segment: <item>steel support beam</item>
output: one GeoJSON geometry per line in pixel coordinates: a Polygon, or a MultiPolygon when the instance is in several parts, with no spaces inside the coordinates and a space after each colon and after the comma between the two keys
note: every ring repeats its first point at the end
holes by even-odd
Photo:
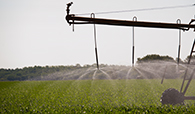
{"type": "Polygon", "coordinates": [[[99,18],[83,17],[79,17],[72,14],[71,15],[67,15],[66,18],[67,22],[71,25],[72,24],[99,24],[106,25],[123,26],[128,26],[141,27],[158,28],[175,29],[180,29],[187,30],[191,28],[194,28],[195,30],[195,24],[185,24],[171,23],[167,23],[151,22],[137,21],[121,20],[107,19],[99,18]]]}

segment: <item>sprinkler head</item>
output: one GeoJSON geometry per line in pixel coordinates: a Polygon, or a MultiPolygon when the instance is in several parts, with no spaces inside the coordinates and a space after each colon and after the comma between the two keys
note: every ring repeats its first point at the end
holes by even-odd
{"type": "Polygon", "coordinates": [[[72,2],[71,2],[67,4],[67,10],[66,8],[67,14],[68,16],[70,11],[69,7],[74,3],[72,2]]]}
{"type": "Polygon", "coordinates": [[[74,3],[72,2],[71,2],[66,5],[69,7],[74,3]]]}

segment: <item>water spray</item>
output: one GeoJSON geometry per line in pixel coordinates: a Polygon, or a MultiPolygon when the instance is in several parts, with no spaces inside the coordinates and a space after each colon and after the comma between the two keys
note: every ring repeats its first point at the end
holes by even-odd
{"type": "MultiPolygon", "coordinates": [[[[189,31],[189,29],[194,29],[194,33],[195,31],[195,24],[191,24],[194,22],[195,22],[195,18],[190,21],[190,23],[185,24],[181,24],[181,20],[179,20],[178,18],[177,23],[171,23],[155,22],[137,21],[137,18],[135,17],[134,16],[133,21],[129,20],[108,19],[102,18],[95,18],[95,14],[93,13],[92,12],[91,17],[80,17],[74,14],[70,14],[70,7],[73,3],[72,2],[67,4],[67,7],[66,12],[67,10],[66,20],[69,25],[73,24],[73,31],[74,29],[74,24],[94,24],[94,36],[95,48],[95,52],[97,68],[98,70],[102,71],[100,70],[99,68],[98,57],[97,45],[96,36],[96,29],[95,24],[106,25],[119,26],[123,26],[127,27],[129,26],[133,27],[133,39],[132,64],[133,67],[134,63],[134,27],[140,27],[155,28],[174,29],[179,29],[179,38],[178,57],[178,65],[179,63],[180,56],[181,40],[181,30],[185,31],[189,31]]],[[[195,69],[193,69],[193,71],[183,92],[182,91],[180,92],[173,88],[170,88],[164,91],[161,98],[161,103],[164,104],[173,104],[171,105],[179,104],[183,104],[184,100],[195,100],[195,96],[184,96],[191,81],[193,76],[195,73],[195,69]]],[[[190,63],[190,58],[191,60],[192,55],[195,51],[193,50],[195,45],[195,39],[194,42],[189,59],[188,64],[190,63]]],[[[140,74],[139,69],[136,69],[140,74]]],[[[195,4],[191,5],[189,6],[195,6],[195,4]]],[[[182,7],[188,7],[186,6],[179,6],[182,7]]],[[[166,71],[167,67],[166,69],[165,67],[165,73],[166,71]]],[[[166,8],[162,8],[160,9],[164,9],[166,8]]],[[[105,72],[101,71],[103,72],[104,74],[105,72]]],[[[187,75],[187,70],[186,73],[187,75]]],[[[163,78],[165,75],[164,73],[164,75],[163,78]]],[[[184,80],[185,82],[185,77],[184,80]]],[[[183,88],[182,86],[182,88],[181,91],[183,88]]]]}

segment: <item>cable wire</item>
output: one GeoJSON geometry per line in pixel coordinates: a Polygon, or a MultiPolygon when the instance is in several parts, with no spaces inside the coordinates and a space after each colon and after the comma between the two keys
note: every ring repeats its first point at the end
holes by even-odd
{"type": "MultiPolygon", "coordinates": [[[[132,12],[145,11],[156,10],[171,9],[180,8],[191,7],[195,6],[195,4],[191,5],[174,6],[166,7],[152,8],[137,9],[129,10],[125,10],[115,11],[101,12],[97,12],[94,14],[106,14],[117,13],[132,12]]],[[[89,15],[92,13],[83,13],[81,14],[74,14],[77,15],[89,15]]]]}

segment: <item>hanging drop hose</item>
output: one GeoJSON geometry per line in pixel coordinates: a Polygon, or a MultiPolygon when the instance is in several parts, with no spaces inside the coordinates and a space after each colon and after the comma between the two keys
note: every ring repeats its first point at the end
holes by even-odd
{"type": "MultiPolygon", "coordinates": [[[[178,53],[178,60],[177,61],[179,66],[180,54],[181,42],[181,29],[179,29],[179,40],[178,53]]],[[[179,18],[177,21],[177,24],[181,24],[181,20],[179,18]]]]}
{"type": "Polygon", "coordinates": [[[134,68],[134,25],[132,28],[132,37],[133,35],[132,41],[133,39],[132,44],[133,44],[132,49],[132,65],[134,68]]]}
{"type": "MultiPolygon", "coordinates": [[[[95,47],[95,51],[96,59],[97,69],[99,70],[98,56],[97,47],[96,35],[96,31],[95,22],[94,24],[94,37],[95,47]]],[[[91,13],[91,18],[95,18],[95,14],[93,13],[91,13]]]]}
{"type": "MultiPolygon", "coordinates": [[[[134,25],[132,28],[132,46],[133,44],[132,49],[132,65],[134,68],[134,51],[135,53],[134,49],[135,51],[134,40],[134,25]]],[[[135,15],[133,18],[133,21],[137,21],[137,17],[135,15]]]]}

